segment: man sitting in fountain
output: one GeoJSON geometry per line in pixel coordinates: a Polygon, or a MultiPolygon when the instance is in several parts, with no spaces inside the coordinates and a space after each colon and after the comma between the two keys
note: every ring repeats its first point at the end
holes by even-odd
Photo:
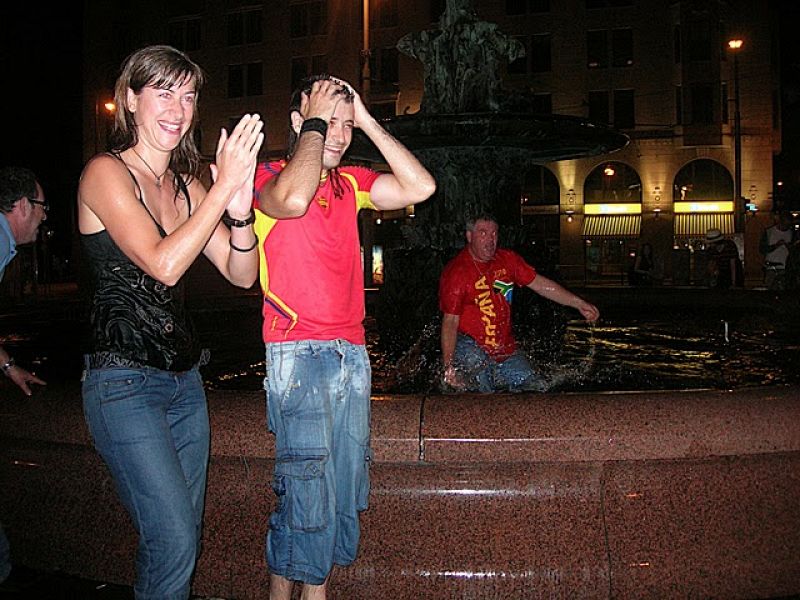
{"type": "Polygon", "coordinates": [[[518,254],[506,249],[497,249],[499,224],[492,216],[482,215],[466,223],[466,247],[445,266],[439,283],[439,302],[443,316],[441,330],[441,346],[444,369],[444,383],[451,388],[462,391],[490,392],[504,390],[514,391],[544,391],[544,383],[534,373],[526,357],[517,350],[511,327],[511,302],[514,285],[526,286],[541,296],[562,305],[576,308],[586,320],[596,321],[600,315],[597,308],[555,282],[541,275],[518,254]]]}

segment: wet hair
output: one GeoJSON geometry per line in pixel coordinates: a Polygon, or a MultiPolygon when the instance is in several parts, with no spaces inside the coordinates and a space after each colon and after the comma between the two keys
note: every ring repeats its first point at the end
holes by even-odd
{"type": "MultiPolygon", "coordinates": [[[[303,94],[309,94],[314,83],[318,81],[333,80],[336,78],[328,74],[323,73],[310,76],[302,80],[299,85],[293,92],[290,98],[289,109],[289,126],[287,150],[287,157],[291,158],[294,152],[299,136],[295,131],[292,122],[292,116],[295,111],[299,113],[303,94]]],[[[332,191],[335,197],[341,197],[344,193],[344,187],[337,167],[329,171],[328,175],[331,179],[332,191]]],[[[353,103],[353,93],[347,88],[343,87],[339,92],[343,96],[343,100],[349,103],[353,103]]]]}
{"type": "MultiPolygon", "coordinates": [[[[127,107],[127,94],[129,89],[139,95],[146,86],[164,90],[193,80],[197,99],[205,81],[205,75],[201,68],[184,53],[170,46],[164,45],[154,45],[142,48],[129,55],[123,63],[120,75],[116,81],[114,98],[117,108],[115,116],[114,126],[109,145],[112,152],[119,153],[136,145],[138,138],[134,115],[127,107]]],[[[195,108],[192,123],[171,155],[169,166],[176,178],[180,174],[188,174],[190,178],[199,176],[201,161],[200,153],[195,143],[193,133],[199,117],[197,108],[195,108]]]]}
{"type": "Polygon", "coordinates": [[[465,230],[471,232],[475,230],[476,223],[479,221],[486,221],[491,222],[499,226],[497,219],[492,215],[487,213],[483,213],[469,218],[466,222],[465,226],[465,230]]]}
{"type": "Polygon", "coordinates": [[[36,199],[37,191],[36,187],[37,181],[35,174],[29,169],[22,167],[5,167],[0,170],[0,212],[5,213],[9,213],[13,210],[14,206],[21,198],[26,197],[29,199],[36,199]]]}
{"type": "MultiPolygon", "coordinates": [[[[314,83],[318,81],[332,80],[336,78],[328,74],[323,73],[310,76],[302,80],[292,94],[290,98],[289,109],[289,126],[287,150],[288,158],[293,155],[298,138],[298,134],[295,131],[292,122],[292,113],[300,111],[301,103],[303,94],[309,94],[314,83]]],[[[353,94],[347,89],[343,88],[340,92],[345,102],[353,103],[353,94]]]]}

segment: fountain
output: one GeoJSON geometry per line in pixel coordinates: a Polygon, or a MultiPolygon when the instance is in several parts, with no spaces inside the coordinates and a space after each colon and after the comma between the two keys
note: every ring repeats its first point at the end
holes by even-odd
{"type": "MultiPolygon", "coordinates": [[[[511,248],[523,245],[527,230],[519,223],[519,192],[526,172],[532,165],[609,153],[626,146],[629,138],[620,132],[579,117],[534,113],[531,94],[508,91],[502,85],[502,65],[524,55],[522,43],[498,30],[497,25],[479,19],[468,0],[448,0],[437,28],[408,34],[397,43],[399,51],[424,63],[424,91],[419,113],[388,118],[383,123],[387,130],[405,144],[435,176],[438,188],[434,198],[416,207],[414,223],[404,227],[402,246],[384,249],[386,281],[374,310],[381,340],[392,340],[391,347],[383,348],[403,369],[403,361],[424,370],[436,367],[424,358],[434,352],[438,341],[436,290],[442,267],[464,243],[464,224],[468,215],[493,213],[501,226],[502,244],[511,248]]],[[[382,156],[364,135],[355,135],[350,152],[351,158],[382,163],[382,156]]]]}

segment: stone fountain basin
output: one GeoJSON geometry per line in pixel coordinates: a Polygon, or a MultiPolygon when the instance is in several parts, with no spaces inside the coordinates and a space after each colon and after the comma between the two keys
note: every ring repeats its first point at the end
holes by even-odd
{"type": "MultiPolygon", "coordinates": [[[[448,148],[501,149],[505,151],[517,150],[532,161],[545,162],[570,159],[609,153],[622,148],[629,142],[628,136],[609,127],[597,124],[582,118],[564,115],[539,115],[527,113],[505,113],[484,112],[478,113],[428,115],[424,114],[402,115],[381,121],[385,128],[414,152],[437,151],[448,148]]],[[[357,129],[349,153],[355,159],[379,162],[383,160],[377,148],[357,129]]]]}
{"type": "MultiPolygon", "coordinates": [[[[800,593],[800,388],[768,387],[743,390],[542,395],[374,396],[371,508],[364,513],[362,550],[355,566],[336,570],[330,585],[333,598],[596,598],[777,597],[800,593]]],[[[130,585],[134,572],[135,536],[105,469],[92,448],[82,417],[78,385],[48,386],[29,400],[3,391],[0,420],[0,510],[16,563],[130,585]]],[[[274,454],[272,438],[266,431],[262,392],[211,392],[212,451],[202,556],[192,592],[199,595],[241,599],[265,597],[268,581],[264,558],[264,535],[273,500],[269,484],[274,454]]]]}

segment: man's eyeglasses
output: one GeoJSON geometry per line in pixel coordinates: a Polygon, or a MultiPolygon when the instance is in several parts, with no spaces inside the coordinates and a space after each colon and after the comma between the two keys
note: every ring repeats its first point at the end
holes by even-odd
{"type": "Polygon", "coordinates": [[[49,212],[49,205],[44,201],[43,201],[36,199],[29,199],[30,204],[40,205],[45,212],[49,212]]]}

